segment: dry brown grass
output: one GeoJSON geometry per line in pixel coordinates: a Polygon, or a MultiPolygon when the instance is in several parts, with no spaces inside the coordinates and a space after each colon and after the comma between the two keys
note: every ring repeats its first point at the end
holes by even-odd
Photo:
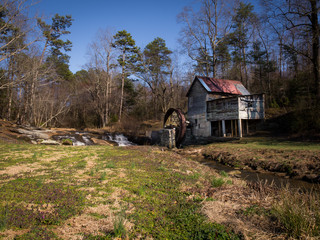
{"type": "Polygon", "coordinates": [[[275,193],[270,187],[261,183],[257,184],[258,186],[254,187],[245,185],[247,184],[242,180],[234,180],[234,184],[226,187],[222,187],[217,191],[212,194],[213,201],[204,202],[202,210],[208,217],[210,221],[215,222],[231,227],[234,231],[243,235],[244,239],[287,239],[286,233],[279,233],[276,225],[271,218],[264,214],[255,214],[249,215],[243,214],[246,210],[253,206],[264,209],[270,209],[275,193]]]}

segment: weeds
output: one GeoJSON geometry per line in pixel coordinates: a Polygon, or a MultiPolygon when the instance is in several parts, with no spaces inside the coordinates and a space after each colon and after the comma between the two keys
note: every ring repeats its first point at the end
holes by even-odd
{"type": "Polygon", "coordinates": [[[242,209],[238,212],[241,214],[245,216],[259,215],[259,216],[263,215],[268,216],[270,216],[270,211],[269,211],[262,207],[258,205],[254,204],[244,209],[242,209]]]}
{"type": "Polygon", "coordinates": [[[217,187],[221,187],[225,182],[223,178],[219,178],[213,177],[211,181],[211,186],[215,188],[217,187]]]}
{"type": "Polygon", "coordinates": [[[116,167],[114,162],[109,162],[104,166],[107,168],[115,168],[116,167]]]}
{"type": "Polygon", "coordinates": [[[281,191],[280,200],[274,203],[272,209],[272,214],[278,221],[281,226],[285,229],[289,236],[296,238],[306,238],[311,237],[320,236],[320,198],[319,193],[302,193],[297,191],[292,193],[287,189],[281,191]]]}
{"type": "Polygon", "coordinates": [[[24,240],[35,239],[44,240],[59,239],[55,233],[45,227],[42,227],[38,225],[37,225],[33,227],[32,227],[30,231],[20,236],[17,236],[13,239],[18,240],[24,240]]]}
{"type": "Polygon", "coordinates": [[[197,180],[199,179],[200,175],[200,174],[196,172],[197,173],[192,174],[191,177],[192,179],[197,180]]]}
{"type": "Polygon", "coordinates": [[[226,171],[221,171],[220,174],[222,177],[228,177],[228,173],[224,172],[226,171]]]}
{"type": "Polygon", "coordinates": [[[102,172],[100,175],[100,176],[99,180],[102,181],[106,180],[106,172],[102,172]]]}
{"type": "Polygon", "coordinates": [[[39,181],[31,179],[25,179],[13,181],[1,187],[0,192],[0,198],[9,204],[1,206],[0,217],[1,220],[0,225],[1,228],[13,227],[22,228],[39,224],[50,225],[57,224],[81,212],[84,205],[84,200],[83,195],[74,189],[63,185],[54,183],[46,184],[43,183],[39,184],[39,181]]]}
{"type": "Polygon", "coordinates": [[[117,216],[119,217],[116,217],[114,224],[114,228],[113,230],[115,237],[121,238],[121,239],[126,237],[127,236],[127,232],[125,227],[124,224],[124,218],[121,216],[117,216]]]}
{"type": "Polygon", "coordinates": [[[83,169],[86,168],[87,164],[88,163],[84,160],[77,162],[77,165],[76,163],[75,168],[79,169],[83,169]]]}

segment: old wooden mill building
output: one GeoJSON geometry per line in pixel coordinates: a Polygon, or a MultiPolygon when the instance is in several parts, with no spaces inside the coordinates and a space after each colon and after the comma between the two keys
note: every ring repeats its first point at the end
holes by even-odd
{"type": "Polygon", "coordinates": [[[264,119],[264,94],[250,94],[240,81],[216,79],[207,77],[202,77],[196,76],[187,93],[188,101],[188,108],[187,117],[191,124],[191,134],[196,137],[207,137],[211,136],[220,137],[241,137],[249,133],[249,127],[250,123],[259,120],[264,119]]]}

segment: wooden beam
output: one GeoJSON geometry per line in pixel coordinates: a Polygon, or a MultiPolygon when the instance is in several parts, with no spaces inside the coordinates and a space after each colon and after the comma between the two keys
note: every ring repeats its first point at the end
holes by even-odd
{"type": "Polygon", "coordinates": [[[234,134],[234,122],[235,121],[231,120],[231,135],[233,138],[234,134]]]}
{"type": "Polygon", "coordinates": [[[237,120],[234,121],[235,127],[235,136],[238,136],[238,131],[237,124],[237,120]]]}

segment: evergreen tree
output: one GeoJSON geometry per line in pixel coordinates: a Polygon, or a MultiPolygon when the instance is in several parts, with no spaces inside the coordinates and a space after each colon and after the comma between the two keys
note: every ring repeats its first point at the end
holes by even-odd
{"type": "Polygon", "coordinates": [[[230,45],[234,48],[232,53],[234,62],[239,69],[240,75],[240,80],[244,83],[247,88],[249,88],[248,76],[247,61],[247,55],[246,51],[250,40],[250,26],[252,26],[252,22],[254,21],[255,15],[253,12],[253,5],[249,3],[247,4],[240,2],[239,6],[236,9],[236,13],[233,19],[233,23],[232,28],[235,30],[229,35],[230,45]]]}
{"type": "Polygon", "coordinates": [[[133,38],[132,38],[131,34],[126,31],[127,30],[121,30],[123,31],[118,31],[114,37],[114,40],[113,47],[119,50],[121,54],[120,54],[118,58],[118,62],[121,67],[121,94],[120,103],[119,116],[118,121],[121,122],[124,100],[124,92],[125,80],[131,73],[135,63],[137,62],[137,57],[138,49],[133,38]]]}
{"type": "Polygon", "coordinates": [[[168,109],[168,104],[172,98],[172,87],[171,89],[172,81],[172,74],[173,70],[171,57],[172,51],[167,48],[165,41],[161,38],[157,37],[145,47],[141,61],[139,69],[137,71],[140,77],[148,86],[152,92],[153,110],[156,117],[159,110],[163,113],[168,109]]]}
{"type": "Polygon", "coordinates": [[[70,15],[62,16],[56,14],[52,19],[52,23],[48,24],[38,18],[38,23],[45,39],[45,46],[41,58],[41,63],[44,59],[44,55],[48,47],[49,48],[50,54],[46,61],[48,64],[52,64],[54,65],[58,75],[63,79],[67,80],[71,80],[73,76],[72,72],[69,69],[68,63],[70,57],[65,53],[71,51],[72,45],[71,40],[63,40],[62,37],[71,33],[67,29],[71,27],[73,19],[70,15]]]}

